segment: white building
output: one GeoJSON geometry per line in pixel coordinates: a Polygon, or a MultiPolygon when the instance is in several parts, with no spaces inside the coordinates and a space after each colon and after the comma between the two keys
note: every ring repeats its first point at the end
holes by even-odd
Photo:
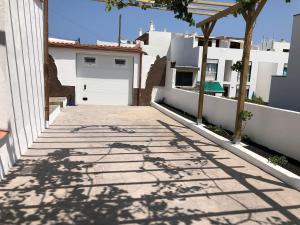
{"type": "MultiPolygon", "coordinates": [[[[137,38],[137,40],[143,41],[142,49],[149,56],[155,57],[157,55],[161,57],[166,56],[170,62],[176,62],[176,67],[178,71],[178,78],[176,82],[178,86],[194,86],[200,79],[200,72],[202,56],[203,37],[192,34],[185,34],[155,31],[153,29],[137,38]]],[[[231,71],[231,66],[242,59],[243,39],[228,37],[211,37],[209,44],[208,54],[207,75],[206,80],[218,81],[223,86],[225,91],[224,95],[231,98],[236,97],[238,92],[239,84],[239,73],[231,71]]],[[[251,51],[250,65],[250,71],[248,85],[248,97],[250,98],[254,95],[262,97],[264,101],[268,102],[271,79],[272,74],[276,74],[282,76],[286,68],[288,57],[288,52],[283,50],[276,45],[276,48],[272,48],[272,51],[262,50],[254,50],[255,48],[251,51]]],[[[288,43],[285,43],[285,49],[288,43]]]]}
{"type": "MultiPolygon", "coordinates": [[[[136,105],[139,98],[143,104],[149,104],[149,100],[153,86],[157,86],[166,72],[167,61],[176,62],[177,77],[176,86],[194,87],[200,79],[201,60],[202,54],[203,37],[192,34],[175,33],[163,31],[156,31],[153,22],[151,22],[149,31],[138,37],[135,42],[123,43],[119,48],[118,43],[97,41],[97,45],[83,45],[74,41],[56,40],[50,40],[50,54],[54,57],[58,72],[57,76],[62,85],[75,87],[76,104],[124,105],[136,105]],[[116,65],[121,60],[124,65],[116,65]]],[[[228,37],[214,37],[210,39],[208,55],[207,74],[206,80],[219,82],[224,89],[224,96],[232,98],[237,96],[239,84],[239,74],[231,70],[231,66],[242,59],[243,39],[228,37]]],[[[248,85],[248,97],[250,98],[254,95],[262,97],[264,101],[268,101],[271,76],[275,74],[282,75],[288,59],[288,53],[280,51],[270,51],[252,50],[251,54],[250,73],[248,85]]]]}
{"type": "Polygon", "coordinates": [[[25,1],[13,0],[0,0],[0,180],[5,175],[12,166],[26,151],[38,137],[45,127],[44,102],[44,85],[43,62],[43,5],[42,1],[29,0],[25,1]]]}
{"type": "Polygon", "coordinates": [[[86,45],[70,41],[62,40],[50,40],[49,45],[49,53],[54,59],[57,69],[57,76],[61,85],[74,87],[75,93],[70,94],[75,97],[75,104],[118,105],[135,105],[137,100],[137,96],[139,85],[139,80],[141,75],[140,60],[142,53],[141,48],[137,45],[123,45],[119,46],[115,43],[103,42],[98,41],[98,45],[86,45]]]}
{"type": "Polygon", "coordinates": [[[300,53],[300,14],[294,16],[293,31],[292,35],[290,55],[288,63],[288,71],[287,76],[283,77],[275,76],[272,77],[271,89],[270,98],[270,106],[291,110],[300,111],[300,91],[299,87],[300,81],[300,67],[299,63],[300,53]]]}

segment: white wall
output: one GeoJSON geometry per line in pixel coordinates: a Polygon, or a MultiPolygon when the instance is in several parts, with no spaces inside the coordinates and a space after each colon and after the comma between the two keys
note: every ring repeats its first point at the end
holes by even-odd
{"type": "Polygon", "coordinates": [[[177,38],[172,39],[171,46],[171,51],[170,60],[172,61],[176,61],[176,65],[179,66],[189,66],[198,67],[199,65],[199,47],[195,45],[195,37],[190,37],[186,38],[182,36],[175,37],[177,38]]]}
{"type": "Polygon", "coordinates": [[[141,88],[144,89],[146,85],[146,81],[148,76],[148,74],[151,68],[152,64],[154,64],[154,63],[156,59],[156,57],[149,55],[143,55],[142,70],[142,75],[141,88]]]}
{"type": "Polygon", "coordinates": [[[0,177],[7,173],[9,169],[16,161],[27,149],[37,137],[44,128],[44,99],[43,56],[43,20],[42,3],[38,0],[29,0],[25,1],[15,0],[0,0],[0,16],[1,20],[0,24],[1,35],[6,38],[6,44],[2,41],[0,50],[1,52],[1,67],[0,82],[5,91],[0,91],[0,99],[6,99],[0,102],[0,113],[1,117],[0,121],[0,129],[9,130],[9,135],[0,142],[0,177]],[[5,18],[5,24],[3,27],[3,18],[5,18]]]}
{"type": "MultiPolygon", "coordinates": [[[[247,103],[245,109],[252,112],[254,114],[253,118],[249,121],[246,127],[245,134],[249,135],[251,139],[257,143],[300,161],[299,147],[300,143],[299,135],[300,131],[300,113],[253,104],[247,103]]],[[[166,86],[155,91],[152,97],[157,101],[164,98],[166,103],[172,106],[182,110],[189,114],[196,116],[197,114],[198,101],[199,95],[195,92],[182,90],[174,88],[174,84],[175,70],[170,68],[167,64],[167,69],[166,86]]],[[[236,109],[237,101],[219,97],[205,95],[204,106],[204,117],[210,122],[217,125],[221,125],[225,128],[232,131],[234,130],[236,109]]]]}
{"type": "Polygon", "coordinates": [[[57,72],[58,78],[62,85],[67,86],[75,86],[76,84],[76,49],[58,48],[50,47],[49,50],[49,54],[54,58],[56,66],[57,66],[57,72]]]}
{"type": "MultiPolygon", "coordinates": [[[[116,57],[133,57],[133,71],[134,75],[133,84],[133,88],[138,88],[139,83],[138,82],[139,76],[140,54],[138,53],[108,51],[98,50],[88,50],[72,48],[50,47],[49,52],[53,57],[55,61],[57,68],[59,81],[60,81],[62,85],[68,86],[76,86],[77,63],[76,60],[78,54],[95,55],[108,55],[116,57]]],[[[154,57],[148,57],[148,59],[146,55],[146,62],[151,63],[154,57]]],[[[147,70],[146,69],[148,64],[145,63],[143,71],[147,70]]],[[[144,77],[141,78],[144,82],[147,79],[144,77]]],[[[144,72],[142,76],[147,76],[147,75],[148,74],[144,72]]]]}
{"type": "Polygon", "coordinates": [[[262,97],[262,99],[266,102],[270,101],[269,100],[270,91],[272,75],[277,73],[278,64],[274,63],[259,63],[258,68],[258,72],[256,84],[256,88],[255,93],[257,97],[262,97]]]}
{"type": "Polygon", "coordinates": [[[153,31],[149,31],[149,41],[148,45],[144,45],[142,46],[144,53],[145,51],[148,55],[156,57],[157,55],[161,57],[168,56],[169,54],[170,47],[172,35],[172,33],[168,32],[153,31]]]}
{"type": "Polygon", "coordinates": [[[300,111],[300,91],[299,87],[300,81],[300,66],[299,62],[300,54],[300,14],[294,16],[293,30],[291,44],[290,55],[288,65],[288,73],[287,77],[278,77],[274,76],[272,79],[270,95],[270,105],[276,107],[292,110],[300,111]]]}

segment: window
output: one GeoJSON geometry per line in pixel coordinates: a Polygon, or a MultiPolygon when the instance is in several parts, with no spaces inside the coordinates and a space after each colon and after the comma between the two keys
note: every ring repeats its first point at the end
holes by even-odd
{"type": "MultiPolygon", "coordinates": [[[[204,46],[204,39],[203,38],[199,38],[198,41],[198,46],[204,46]]],[[[209,40],[208,45],[210,47],[212,47],[212,40],[209,40]]]]}
{"type": "Polygon", "coordinates": [[[178,86],[193,86],[193,72],[186,72],[180,71],[176,71],[176,78],[175,85],[178,86]]]}
{"type": "Polygon", "coordinates": [[[230,42],[230,48],[236,49],[240,49],[241,48],[241,44],[238,42],[230,42]]]}
{"type": "Polygon", "coordinates": [[[84,63],[89,64],[95,64],[96,62],[96,58],[94,57],[84,57],[84,63]]]}
{"type": "Polygon", "coordinates": [[[224,90],[223,96],[225,97],[229,97],[229,90],[230,86],[223,86],[224,90]]]}
{"type": "MultiPolygon", "coordinates": [[[[246,94],[245,99],[249,99],[250,90],[248,89],[251,87],[247,86],[246,89],[246,94]]],[[[239,95],[239,86],[237,86],[236,91],[236,97],[240,96],[239,95]]]]}
{"type": "Polygon", "coordinates": [[[206,78],[209,80],[217,80],[218,66],[218,60],[209,59],[207,60],[206,73],[206,78]]]}
{"type": "Polygon", "coordinates": [[[291,50],[287,49],[283,49],[284,50],[282,51],[287,53],[291,50]]]}
{"type": "Polygon", "coordinates": [[[287,76],[288,74],[288,64],[286,63],[285,62],[283,72],[283,76],[287,76]]]}
{"type": "Polygon", "coordinates": [[[126,64],[126,60],[124,59],[115,59],[115,64],[121,66],[127,65],[126,64]]]}
{"type": "Polygon", "coordinates": [[[251,80],[252,66],[252,62],[249,62],[249,68],[248,81],[249,83],[251,80]]]}
{"type": "MultiPolygon", "coordinates": [[[[249,69],[248,78],[248,82],[252,81],[251,80],[252,66],[252,62],[249,62],[249,69]]],[[[240,80],[240,75],[241,75],[239,71],[237,78],[238,83],[240,80]]]]}

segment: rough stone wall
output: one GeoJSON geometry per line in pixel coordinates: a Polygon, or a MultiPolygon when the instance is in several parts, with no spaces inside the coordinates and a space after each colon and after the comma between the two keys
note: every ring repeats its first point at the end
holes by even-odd
{"type": "Polygon", "coordinates": [[[57,74],[57,68],[55,64],[55,62],[52,56],[50,54],[49,56],[49,87],[50,97],[67,97],[68,101],[68,104],[73,105],[75,102],[75,87],[73,86],[63,86],[59,80],[57,74]]]}
{"type": "MultiPolygon", "coordinates": [[[[153,87],[158,86],[165,86],[166,67],[167,61],[167,57],[162,57],[161,59],[158,55],[155,61],[153,65],[152,63],[150,70],[149,70],[146,82],[145,89],[141,89],[140,106],[149,106],[151,101],[151,96],[153,88],[153,87]]],[[[133,105],[137,105],[137,100],[138,90],[136,87],[134,90],[134,98],[133,105]]]]}

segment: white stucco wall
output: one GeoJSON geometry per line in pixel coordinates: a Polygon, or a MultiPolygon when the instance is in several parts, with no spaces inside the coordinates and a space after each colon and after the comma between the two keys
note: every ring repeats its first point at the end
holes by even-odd
{"type": "Polygon", "coordinates": [[[287,77],[277,77],[275,76],[272,78],[270,96],[270,105],[275,107],[287,109],[292,110],[300,111],[300,91],[299,87],[300,81],[300,66],[299,62],[300,54],[300,14],[294,16],[293,30],[291,44],[289,61],[288,62],[288,73],[287,77]]]}
{"type": "Polygon", "coordinates": [[[76,82],[76,49],[58,48],[50,47],[49,50],[49,54],[54,58],[56,66],[57,66],[57,72],[58,78],[63,86],[75,86],[76,82]]]}
{"type": "Polygon", "coordinates": [[[0,76],[1,84],[5,91],[0,91],[0,100],[5,99],[5,101],[1,101],[0,112],[0,129],[8,130],[10,134],[0,141],[0,177],[7,173],[9,169],[16,161],[27,149],[37,137],[44,128],[44,99],[43,56],[43,20],[42,3],[38,0],[21,1],[17,0],[0,0],[0,27],[1,35],[6,38],[6,43],[0,42],[1,60],[1,72],[0,76]],[[5,24],[3,27],[3,18],[5,24]]]}
{"type": "MultiPolygon", "coordinates": [[[[300,131],[300,113],[296,112],[278,109],[270,107],[247,103],[245,109],[252,112],[254,114],[253,118],[249,121],[246,127],[245,134],[249,135],[251,139],[257,143],[267,147],[285,155],[292,157],[300,161],[299,147],[300,143],[299,135],[300,131]]],[[[152,98],[157,101],[164,98],[166,103],[172,106],[182,110],[189,114],[196,116],[197,114],[198,102],[199,95],[195,92],[176,89],[174,80],[175,74],[175,69],[170,69],[168,64],[167,70],[166,85],[164,88],[158,88],[153,94],[152,98]]],[[[206,95],[204,103],[204,117],[213,124],[220,125],[227,129],[232,131],[234,130],[236,110],[237,101],[229,99],[206,95]]]]}
{"type": "Polygon", "coordinates": [[[145,51],[148,55],[156,57],[157,55],[161,57],[168,56],[169,54],[171,42],[172,34],[173,33],[167,32],[153,31],[149,31],[149,44],[147,45],[142,46],[144,53],[145,51]]]}
{"type": "Polygon", "coordinates": [[[272,75],[277,73],[278,64],[274,63],[259,63],[258,67],[258,71],[256,85],[255,93],[257,97],[262,97],[262,99],[266,102],[270,101],[269,100],[269,98],[271,83],[272,75]]]}
{"type": "Polygon", "coordinates": [[[171,46],[171,51],[170,60],[172,61],[176,61],[176,65],[179,66],[192,66],[196,67],[199,66],[199,47],[195,45],[196,41],[195,42],[195,37],[184,38],[183,36],[179,36],[172,39],[171,46]]]}

